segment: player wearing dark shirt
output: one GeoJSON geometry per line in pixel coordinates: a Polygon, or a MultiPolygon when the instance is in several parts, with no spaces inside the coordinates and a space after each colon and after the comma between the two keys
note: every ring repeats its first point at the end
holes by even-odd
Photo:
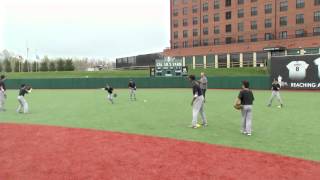
{"type": "Polygon", "coordinates": [[[114,103],[113,98],[113,94],[112,96],[114,89],[112,87],[107,84],[105,88],[105,89],[108,93],[107,98],[113,105],[114,103]]]}
{"type": "Polygon", "coordinates": [[[242,121],[241,128],[241,132],[246,135],[251,136],[252,132],[252,109],[254,98],[252,91],[249,88],[249,82],[247,81],[243,81],[242,84],[242,90],[240,91],[235,103],[236,104],[241,104],[242,108],[241,109],[242,121]]]}
{"type": "Polygon", "coordinates": [[[1,75],[0,78],[0,112],[3,111],[5,111],[4,104],[5,106],[6,94],[6,87],[4,82],[6,78],[4,75],[1,75]]]}
{"type": "Polygon", "coordinates": [[[128,84],[130,97],[131,102],[132,100],[136,101],[136,85],[134,81],[132,80],[130,80],[128,84]]]}
{"type": "Polygon", "coordinates": [[[192,113],[193,115],[191,128],[197,128],[198,126],[198,124],[197,122],[199,111],[202,119],[202,123],[203,127],[207,126],[207,122],[206,117],[204,111],[204,98],[202,90],[201,90],[199,82],[195,80],[195,76],[190,74],[189,79],[191,81],[192,85],[193,98],[191,103],[192,107],[192,113]]]}
{"type": "Polygon", "coordinates": [[[271,107],[272,102],[274,98],[277,98],[278,102],[279,100],[280,106],[277,107],[282,108],[283,106],[283,102],[280,95],[280,90],[281,86],[280,85],[276,79],[274,79],[272,84],[271,91],[272,89],[272,94],[270,98],[268,103],[268,107],[271,107]]]}
{"type": "Polygon", "coordinates": [[[18,109],[17,107],[17,112],[20,113],[28,113],[29,111],[29,107],[27,102],[25,98],[24,97],[24,96],[32,91],[32,88],[29,86],[24,85],[26,84],[22,84],[19,90],[18,100],[19,104],[18,109]]]}

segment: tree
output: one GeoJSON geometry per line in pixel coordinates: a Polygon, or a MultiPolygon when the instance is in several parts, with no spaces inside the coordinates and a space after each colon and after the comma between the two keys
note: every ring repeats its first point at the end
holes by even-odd
{"type": "Polygon", "coordinates": [[[75,68],[73,64],[72,59],[67,59],[65,65],[65,71],[74,71],[75,68]]]}
{"type": "Polygon", "coordinates": [[[2,62],[0,62],[0,72],[3,72],[3,69],[2,62]]]}
{"type": "Polygon", "coordinates": [[[65,63],[63,59],[59,59],[57,62],[57,71],[64,71],[65,69],[64,70],[64,65],[65,63]]]}
{"type": "Polygon", "coordinates": [[[32,72],[37,72],[38,70],[37,66],[38,68],[38,64],[35,60],[32,64],[32,72]]]}
{"type": "Polygon", "coordinates": [[[26,59],[24,63],[23,62],[23,67],[22,71],[25,72],[29,72],[29,63],[26,59]]]}
{"type": "Polygon", "coordinates": [[[42,61],[40,64],[40,71],[48,71],[48,62],[46,61],[42,61]]]}
{"type": "Polygon", "coordinates": [[[18,61],[14,61],[14,72],[20,72],[20,62],[18,61]]]}
{"type": "Polygon", "coordinates": [[[56,71],[56,66],[54,61],[50,61],[49,66],[49,71],[56,71]]]}
{"type": "Polygon", "coordinates": [[[6,58],[4,61],[4,71],[7,72],[12,72],[11,62],[6,58]]]}

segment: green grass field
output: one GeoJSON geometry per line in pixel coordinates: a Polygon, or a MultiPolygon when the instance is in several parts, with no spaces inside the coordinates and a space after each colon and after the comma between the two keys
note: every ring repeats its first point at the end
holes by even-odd
{"type": "Polygon", "coordinates": [[[119,96],[116,100],[116,105],[111,105],[106,100],[106,93],[102,90],[35,90],[26,97],[30,107],[30,114],[23,115],[14,112],[18,104],[16,99],[18,90],[9,90],[6,107],[7,111],[0,114],[0,122],[55,125],[69,127],[97,129],[165,137],[210,143],[274,153],[306,159],[320,161],[320,146],[319,142],[320,132],[319,113],[317,109],[319,104],[320,94],[312,92],[282,92],[286,108],[278,109],[275,104],[270,108],[266,107],[266,102],[270,95],[270,91],[254,91],[256,100],[254,105],[253,136],[249,137],[240,134],[240,113],[231,107],[238,92],[237,90],[210,90],[207,95],[206,112],[209,123],[208,128],[192,129],[187,127],[191,122],[191,108],[190,103],[192,94],[190,89],[161,89],[137,90],[138,102],[128,102],[128,90],[116,90],[119,96]]]}
{"type": "MultiPolygon", "coordinates": [[[[79,71],[63,72],[33,72],[27,73],[23,72],[19,73],[14,72],[5,74],[11,79],[20,79],[29,78],[27,79],[34,78],[38,79],[41,78],[82,78],[86,77],[95,78],[120,77],[149,77],[149,70],[109,70],[111,71],[88,72],[79,71]]],[[[189,74],[200,74],[200,72],[205,72],[209,76],[259,76],[268,75],[267,69],[261,68],[235,68],[225,69],[227,68],[217,69],[210,68],[206,69],[198,68],[196,69],[189,69],[189,74]]]]}

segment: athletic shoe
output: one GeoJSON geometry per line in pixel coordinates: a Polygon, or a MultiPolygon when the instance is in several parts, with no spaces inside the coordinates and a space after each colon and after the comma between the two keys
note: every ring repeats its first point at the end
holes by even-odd
{"type": "Polygon", "coordinates": [[[207,124],[201,124],[202,127],[207,127],[209,125],[207,124]]]}
{"type": "Polygon", "coordinates": [[[248,136],[249,136],[253,135],[250,133],[245,134],[248,136]]]}
{"type": "Polygon", "coordinates": [[[189,126],[188,127],[196,129],[197,128],[199,127],[191,125],[189,126]]]}

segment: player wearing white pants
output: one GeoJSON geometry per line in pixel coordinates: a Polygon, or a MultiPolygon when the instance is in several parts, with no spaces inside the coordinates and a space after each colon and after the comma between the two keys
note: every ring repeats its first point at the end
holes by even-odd
{"type": "Polygon", "coordinates": [[[278,107],[283,107],[283,102],[281,98],[280,93],[279,91],[281,86],[280,85],[276,79],[273,80],[271,91],[272,89],[272,94],[269,100],[268,105],[270,107],[274,98],[277,98],[278,102],[279,100],[280,106],[278,107]]]}
{"type": "Polygon", "coordinates": [[[4,84],[5,78],[5,76],[3,75],[1,75],[0,80],[0,112],[3,111],[5,111],[4,105],[5,105],[6,94],[5,90],[6,92],[5,82],[4,84]]]}
{"type": "Polygon", "coordinates": [[[30,93],[32,89],[30,88],[32,87],[28,87],[24,84],[22,84],[20,88],[19,95],[17,99],[18,99],[19,105],[16,111],[19,113],[28,113],[29,111],[29,107],[27,102],[25,98],[24,99],[25,94],[26,94],[30,93]]]}
{"type": "Polygon", "coordinates": [[[132,80],[130,80],[128,85],[129,89],[130,98],[131,102],[132,100],[136,101],[136,85],[134,81],[132,80]]]}
{"type": "Polygon", "coordinates": [[[191,127],[193,128],[197,128],[198,114],[200,113],[202,119],[202,123],[203,127],[205,127],[207,126],[207,122],[206,117],[204,111],[204,98],[203,93],[200,87],[199,82],[196,81],[194,75],[190,75],[189,78],[189,79],[192,83],[193,87],[193,98],[191,103],[192,107],[192,123],[191,127]]]}
{"type": "Polygon", "coordinates": [[[113,97],[113,91],[114,89],[110,86],[107,84],[105,88],[105,89],[108,93],[107,98],[112,104],[114,104],[113,97]]]}

